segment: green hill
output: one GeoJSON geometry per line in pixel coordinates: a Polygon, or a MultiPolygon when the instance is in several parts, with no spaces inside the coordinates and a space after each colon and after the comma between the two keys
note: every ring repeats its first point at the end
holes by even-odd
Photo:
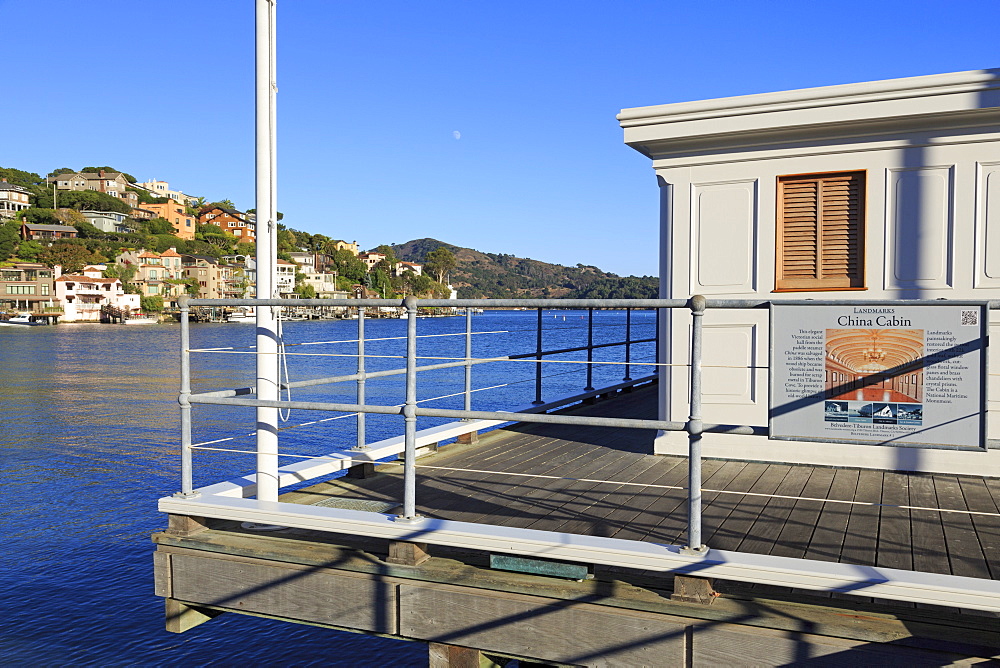
{"type": "Polygon", "coordinates": [[[431,238],[423,238],[391,246],[399,260],[422,263],[428,253],[442,246],[447,248],[456,256],[457,266],[450,274],[450,281],[462,298],[656,298],[658,282],[657,277],[621,277],[592,266],[579,264],[571,267],[503,254],[487,253],[457,246],[431,238]]]}

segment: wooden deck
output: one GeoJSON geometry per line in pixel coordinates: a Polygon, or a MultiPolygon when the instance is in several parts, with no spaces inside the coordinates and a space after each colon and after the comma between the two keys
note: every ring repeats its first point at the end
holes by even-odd
{"type": "MultiPolygon", "coordinates": [[[[703,540],[711,548],[995,579],[1000,578],[1000,479],[716,460],[705,460],[703,471],[703,540]]],[[[513,426],[484,435],[476,445],[453,445],[418,460],[417,508],[422,515],[453,520],[675,544],[685,544],[687,463],[685,458],[650,455],[653,431],[535,424],[513,426]]],[[[351,500],[381,501],[389,505],[401,502],[402,466],[384,463],[372,479],[342,478],[285,495],[282,500],[340,506],[351,500]]],[[[656,388],[647,388],[572,410],[577,414],[646,418],[655,417],[656,388]]]]}
{"type": "MultiPolygon", "coordinates": [[[[414,543],[303,528],[248,525],[238,520],[203,517],[170,514],[169,528],[154,535],[155,593],[165,598],[167,630],[181,633],[222,613],[246,614],[428,643],[428,665],[435,667],[477,665],[490,656],[500,666],[507,656],[545,665],[848,665],[982,665],[1000,660],[1000,634],[995,613],[715,580],[719,598],[675,599],[688,584],[667,572],[646,572],[591,564],[593,578],[498,570],[486,551],[431,545],[429,557],[414,543]]],[[[708,460],[704,463],[704,540],[713,548],[937,572],[996,579],[1000,562],[1000,481],[979,478],[708,460]]],[[[685,543],[687,462],[683,458],[649,455],[653,432],[524,424],[490,432],[473,444],[453,444],[418,459],[417,511],[436,518],[678,544],[685,543]]],[[[283,494],[281,501],[392,513],[402,499],[402,465],[390,462],[366,478],[340,478],[283,494]]],[[[655,387],[572,409],[590,415],[651,417],[655,408],[655,387]]]]}

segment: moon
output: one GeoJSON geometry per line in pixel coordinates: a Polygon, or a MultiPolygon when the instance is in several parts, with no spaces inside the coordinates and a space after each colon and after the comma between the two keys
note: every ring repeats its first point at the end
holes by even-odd
{"type": "Polygon", "coordinates": [[[456,130],[452,132],[453,137],[457,140],[461,140],[461,135],[460,131],[456,130]]]}

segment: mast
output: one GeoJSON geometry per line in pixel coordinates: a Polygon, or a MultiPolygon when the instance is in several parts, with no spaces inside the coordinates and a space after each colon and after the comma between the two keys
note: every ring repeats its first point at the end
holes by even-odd
{"type": "MultiPolygon", "coordinates": [[[[276,129],[275,0],[255,0],[256,14],[256,215],[257,300],[278,297],[276,289],[276,129]]],[[[256,384],[258,397],[263,400],[277,400],[279,396],[279,381],[277,315],[278,307],[256,307],[256,384]]],[[[256,411],[257,477],[257,499],[263,501],[277,501],[278,493],[278,409],[258,407],[256,411]]]]}

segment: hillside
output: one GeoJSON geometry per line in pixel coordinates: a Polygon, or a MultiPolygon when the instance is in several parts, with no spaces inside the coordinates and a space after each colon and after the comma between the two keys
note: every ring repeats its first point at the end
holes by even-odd
{"type": "Polygon", "coordinates": [[[392,246],[397,257],[402,260],[422,263],[428,253],[442,246],[447,248],[456,256],[457,266],[451,273],[451,284],[458,289],[460,298],[656,298],[658,280],[654,277],[622,277],[603,271],[596,267],[581,264],[571,267],[503,254],[487,253],[442,242],[435,239],[423,238],[392,246]]]}

